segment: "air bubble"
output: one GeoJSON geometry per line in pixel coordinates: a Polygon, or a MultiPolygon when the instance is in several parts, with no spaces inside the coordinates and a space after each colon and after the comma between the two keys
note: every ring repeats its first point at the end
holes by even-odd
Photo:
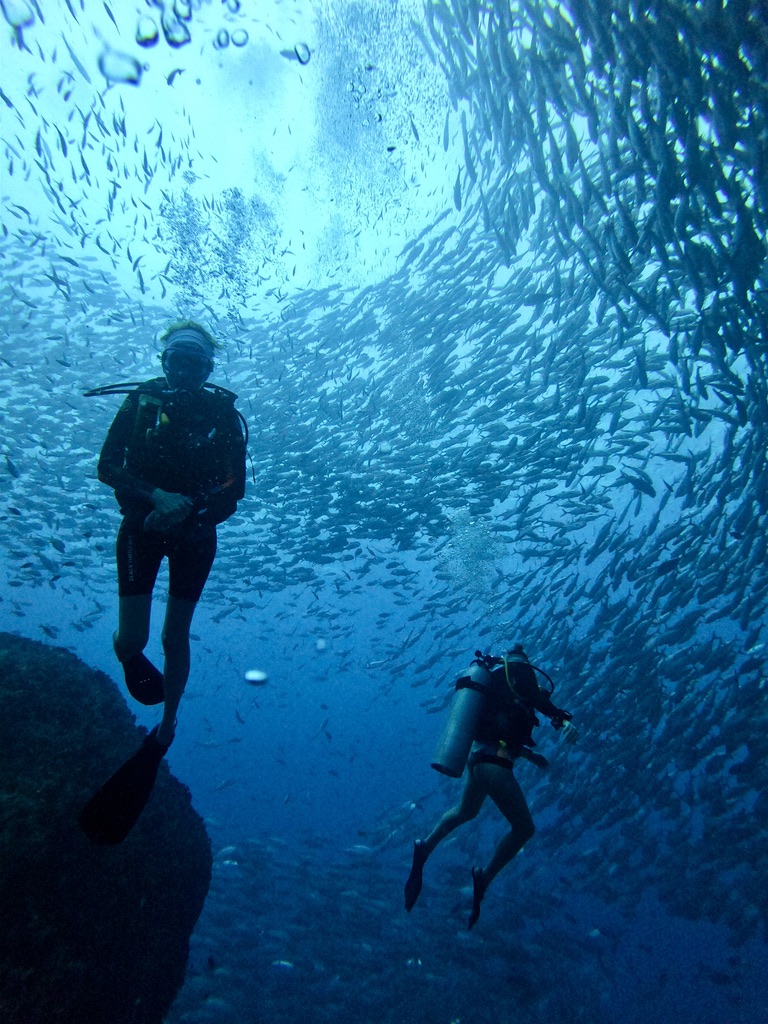
{"type": "Polygon", "coordinates": [[[103,76],[111,83],[139,84],[143,71],[142,65],[131,56],[112,50],[105,50],[100,56],[98,62],[99,69],[103,76]]]}
{"type": "Polygon", "coordinates": [[[256,686],[265,685],[268,681],[268,675],[266,671],[258,669],[250,669],[245,672],[245,680],[251,684],[256,686]]]}
{"type": "Polygon", "coordinates": [[[144,47],[154,46],[157,42],[159,37],[159,31],[157,26],[153,19],[146,17],[140,20],[136,32],[136,40],[138,44],[144,47]]]}
{"type": "Polygon", "coordinates": [[[24,0],[2,0],[1,5],[7,22],[15,29],[27,26],[33,23],[34,19],[34,15],[32,10],[24,0]]]}
{"type": "Polygon", "coordinates": [[[214,41],[214,45],[216,49],[225,49],[229,44],[230,39],[228,31],[222,28],[217,34],[214,41]]]}
{"type": "Polygon", "coordinates": [[[239,13],[241,7],[240,0],[226,0],[226,7],[230,13],[235,14],[239,13]]]}
{"type": "Polygon", "coordinates": [[[177,48],[189,42],[191,38],[190,33],[187,27],[173,11],[169,11],[164,8],[162,18],[162,27],[165,38],[169,45],[177,48]]]}
{"type": "Polygon", "coordinates": [[[309,63],[311,56],[311,52],[308,46],[303,43],[297,43],[294,48],[295,53],[297,58],[302,65],[305,65],[309,63]]]}
{"type": "Polygon", "coordinates": [[[241,47],[246,45],[248,41],[248,32],[242,29],[240,29],[233,32],[231,36],[232,44],[238,47],[241,47]]]}

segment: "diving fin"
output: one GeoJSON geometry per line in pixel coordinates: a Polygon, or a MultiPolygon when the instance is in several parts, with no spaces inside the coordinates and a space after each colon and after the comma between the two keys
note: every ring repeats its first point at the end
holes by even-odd
{"type": "Polygon", "coordinates": [[[488,883],[484,877],[484,873],[482,869],[472,867],[473,891],[473,906],[468,923],[468,930],[472,929],[479,919],[482,900],[488,887],[488,883]]]}
{"type": "Polygon", "coordinates": [[[418,898],[422,888],[422,874],[424,865],[427,859],[427,855],[424,849],[423,841],[417,839],[414,843],[412,867],[405,886],[405,907],[406,911],[410,912],[418,898]]]}
{"type": "Polygon", "coordinates": [[[136,823],[152,792],[160,763],[168,748],[159,744],[156,739],[157,726],[147,735],[138,751],[129,758],[100,788],[91,798],[80,813],[79,822],[86,835],[95,843],[107,845],[116,845],[122,842],[136,823]]]}
{"type": "Polygon", "coordinates": [[[126,660],[122,664],[127,688],[132,697],[146,706],[150,706],[162,703],[164,699],[163,680],[163,675],[142,652],[126,660]]]}

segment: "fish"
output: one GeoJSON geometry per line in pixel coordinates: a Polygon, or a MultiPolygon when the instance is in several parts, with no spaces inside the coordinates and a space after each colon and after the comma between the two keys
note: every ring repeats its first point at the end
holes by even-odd
{"type": "MultiPolygon", "coordinates": [[[[389,790],[394,740],[403,789],[428,762],[435,732],[476,646],[499,651],[520,636],[552,676],[587,741],[563,752],[546,738],[550,772],[520,779],[543,822],[530,849],[499,878],[523,903],[532,977],[555,951],[600,1020],[602,980],[571,950],[606,937],[593,921],[557,941],[560,887],[613,912],[636,911],[651,893],[674,918],[721,925],[738,947],[759,940],[765,915],[743,865],[763,863],[763,839],[750,823],[764,807],[763,675],[761,657],[767,607],[765,308],[766,108],[753,71],[764,64],[763,18],[754,4],[739,25],[740,4],[652,5],[646,20],[617,4],[608,19],[598,2],[504,4],[444,1],[408,18],[367,25],[370,47],[357,44],[354,19],[326,25],[309,72],[360,74],[377,96],[387,132],[330,77],[321,88],[322,161],[296,147],[317,177],[304,180],[326,234],[287,224],[287,185],[275,171],[261,191],[233,165],[226,185],[214,179],[199,137],[203,107],[140,114],[115,85],[97,89],[64,34],[35,22],[35,50],[10,50],[25,71],[3,83],[8,125],[3,309],[5,502],[1,511],[8,592],[0,606],[4,620],[87,654],[108,610],[89,618],[93,593],[114,592],[112,553],[118,510],[94,477],[97,451],[116,404],[78,397],[85,386],[156,375],[154,334],[170,316],[197,309],[225,340],[214,378],[241,395],[256,478],[232,523],[221,526],[218,562],[206,588],[190,686],[213,721],[219,702],[230,709],[205,748],[223,780],[222,803],[248,792],[254,750],[280,777],[260,784],[259,805],[294,829],[323,832],[310,804],[362,814],[389,790]],[[269,687],[242,687],[244,665],[265,663],[277,651],[269,687]],[[44,599],[52,589],[73,622],[51,625],[44,599]],[[56,49],[72,80],[43,89],[56,49]],[[314,771],[284,784],[310,742],[314,771]],[[422,179],[412,154],[440,172],[422,179]],[[338,186],[317,192],[325,169],[338,186]],[[402,231],[387,217],[402,206],[402,231]]],[[[362,945],[374,919],[395,944],[434,941],[453,909],[434,876],[440,924],[407,925],[364,900],[339,944],[333,972],[322,969],[323,947],[295,924],[258,963],[287,958],[321,986],[363,978],[384,1007],[394,972],[373,979],[362,945]]],[[[260,852],[297,899],[311,891],[330,919],[350,881],[344,863],[301,861],[302,881],[267,847],[260,852]]],[[[402,857],[428,817],[417,807],[401,826],[385,812],[368,885],[392,892],[400,882],[382,854],[402,857]]],[[[205,36],[198,11],[164,17],[166,42],[186,48],[185,71],[205,78],[205,36]]],[[[488,979],[487,964],[464,969],[458,943],[434,986],[444,1020],[478,1016],[445,978],[488,979]]],[[[536,1017],[554,1020],[548,995],[520,983],[536,1017]]],[[[272,910],[243,897],[240,910],[255,934],[272,910]]],[[[509,942],[500,908],[487,948],[509,942]]],[[[474,852],[473,839],[458,838],[446,860],[474,852]]],[[[436,791],[427,808],[435,817],[450,804],[436,791]]],[[[498,1017],[521,1012],[502,991],[498,1017]]],[[[307,173],[298,156],[290,178],[307,173]]]]}
{"type": "Polygon", "coordinates": [[[104,9],[110,19],[118,30],[119,33],[119,27],[112,11],[106,2],[103,2],[104,9]]]}
{"type": "Polygon", "coordinates": [[[72,61],[78,71],[87,84],[91,85],[91,79],[87,71],[77,56],[72,49],[65,35],[60,36],[63,40],[72,61]]]}

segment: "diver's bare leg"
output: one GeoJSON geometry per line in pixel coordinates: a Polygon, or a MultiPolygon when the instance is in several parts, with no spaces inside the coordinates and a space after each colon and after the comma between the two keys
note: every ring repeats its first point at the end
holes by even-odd
{"type": "Polygon", "coordinates": [[[436,846],[454,830],[463,824],[475,818],[479,812],[487,794],[484,787],[475,776],[476,767],[468,769],[468,774],[461,798],[459,803],[444,814],[430,834],[419,842],[425,854],[424,860],[432,853],[436,846]]]}
{"type": "Polygon", "coordinates": [[[422,871],[427,858],[444,838],[461,825],[475,818],[481,809],[486,793],[481,784],[475,779],[474,769],[470,767],[459,804],[445,812],[431,833],[423,840],[417,840],[414,844],[413,858],[411,871],[405,886],[405,910],[410,911],[418,898],[422,885],[422,871]]]}
{"type": "Polygon", "coordinates": [[[478,774],[478,781],[510,824],[511,830],[499,842],[486,869],[473,869],[473,908],[469,922],[469,929],[473,927],[479,917],[480,905],[489,885],[502,869],[513,859],[535,832],[535,827],[525,797],[519,784],[510,770],[493,764],[479,764],[474,769],[478,774]]]}
{"type": "Polygon", "coordinates": [[[488,865],[482,872],[487,887],[504,867],[513,859],[535,832],[535,827],[522,789],[511,771],[494,765],[485,764],[476,766],[482,770],[482,782],[487,793],[510,824],[511,830],[498,844],[488,865]]]}
{"type": "Polygon", "coordinates": [[[118,629],[113,638],[113,644],[116,656],[120,662],[124,662],[141,653],[145,648],[149,638],[151,607],[152,594],[134,596],[119,597],[119,613],[118,629]]]}
{"type": "Polygon", "coordinates": [[[188,679],[190,668],[190,655],[189,632],[196,605],[196,602],[168,596],[162,639],[165,658],[163,678],[164,698],[163,717],[156,736],[157,742],[162,746],[169,746],[174,739],[177,711],[188,679]]]}

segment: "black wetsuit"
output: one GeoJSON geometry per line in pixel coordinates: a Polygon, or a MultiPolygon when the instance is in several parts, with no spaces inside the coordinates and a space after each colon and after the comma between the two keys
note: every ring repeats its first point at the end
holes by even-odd
{"type": "Polygon", "coordinates": [[[232,516],[245,491],[245,445],[239,418],[234,406],[235,396],[223,389],[203,389],[194,393],[169,391],[164,378],[156,378],[140,385],[128,395],[110,428],[98,461],[98,479],[114,489],[123,517],[117,544],[119,596],[133,596],[151,593],[163,557],[169,557],[170,595],[187,600],[198,601],[216,552],[216,525],[232,516]],[[144,529],[145,520],[155,507],[150,496],[156,488],[190,498],[195,506],[184,522],[161,532],[144,529]]]}
{"type": "Polygon", "coordinates": [[[549,695],[538,686],[534,670],[527,663],[510,661],[495,668],[491,674],[491,680],[482,716],[475,732],[475,746],[470,756],[470,766],[479,763],[494,763],[511,769],[514,759],[535,745],[532,735],[533,728],[539,724],[536,711],[554,720],[564,715],[551,701],[549,695]]]}

